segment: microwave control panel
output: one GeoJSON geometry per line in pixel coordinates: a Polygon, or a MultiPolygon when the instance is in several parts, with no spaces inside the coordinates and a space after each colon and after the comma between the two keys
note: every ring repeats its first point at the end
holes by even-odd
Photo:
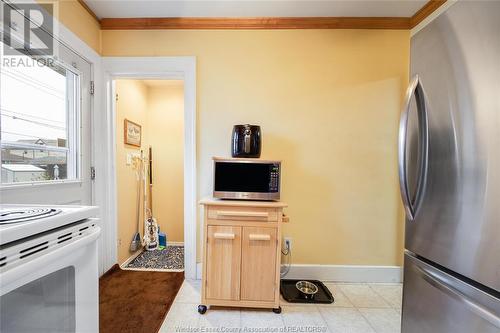
{"type": "Polygon", "coordinates": [[[280,175],[279,165],[277,164],[273,164],[270,168],[270,179],[269,188],[270,192],[278,192],[279,190],[279,173],[280,175]]]}

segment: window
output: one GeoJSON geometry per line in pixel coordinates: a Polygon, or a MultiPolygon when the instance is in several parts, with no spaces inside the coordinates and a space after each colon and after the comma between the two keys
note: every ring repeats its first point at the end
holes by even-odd
{"type": "Polygon", "coordinates": [[[79,74],[48,58],[43,61],[24,55],[17,55],[7,62],[4,58],[1,65],[0,80],[0,108],[1,120],[0,124],[1,154],[1,183],[6,184],[66,180],[74,180],[79,178],[78,156],[79,146],[79,74]]]}

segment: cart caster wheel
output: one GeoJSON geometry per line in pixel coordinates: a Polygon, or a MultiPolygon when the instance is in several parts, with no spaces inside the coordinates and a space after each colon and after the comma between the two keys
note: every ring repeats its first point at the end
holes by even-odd
{"type": "Polygon", "coordinates": [[[207,306],[203,305],[199,305],[198,308],[198,312],[201,314],[205,314],[207,310],[207,306]]]}
{"type": "Polygon", "coordinates": [[[277,308],[273,308],[272,311],[277,314],[280,314],[282,312],[282,308],[280,306],[277,308]]]}

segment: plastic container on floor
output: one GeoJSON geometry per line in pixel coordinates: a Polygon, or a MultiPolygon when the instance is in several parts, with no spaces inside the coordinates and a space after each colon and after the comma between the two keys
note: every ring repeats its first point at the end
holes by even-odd
{"type": "Polygon", "coordinates": [[[165,233],[161,232],[159,234],[159,246],[162,247],[166,248],[167,244],[167,237],[165,233]]]}

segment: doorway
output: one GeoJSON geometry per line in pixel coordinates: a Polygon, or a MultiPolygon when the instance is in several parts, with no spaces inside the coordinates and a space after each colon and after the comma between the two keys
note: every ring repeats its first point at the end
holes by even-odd
{"type": "MultiPolygon", "coordinates": [[[[182,197],[183,221],[184,259],[184,274],[187,279],[193,279],[197,278],[196,265],[196,224],[197,206],[196,183],[196,113],[195,109],[196,101],[195,57],[137,57],[117,57],[103,58],[104,82],[106,89],[106,97],[103,105],[107,115],[102,127],[106,134],[105,150],[109,152],[105,157],[106,163],[106,175],[105,185],[109,195],[107,199],[111,207],[110,212],[110,220],[106,221],[103,232],[104,246],[101,252],[103,257],[105,271],[119,262],[118,245],[119,236],[118,219],[119,207],[118,203],[117,154],[118,126],[123,128],[124,124],[116,124],[116,93],[117,81],[126,79],[130,80],[155,81],[149,83],[154,85],[160,80],[183,81],[184,124],[183,139],[183,177],[181,181],[183,185],[183,193],[178,193],[177,197],[182,197]]],[[[161,200],[153,195],[153,212],[155,206],[154,202],[161,200]]],[[[120,241],[130,244],[131,239],[123,239],[120,241]]],[[[153,148],[153,160],[157,149],[153,148]]],[[[153,165],[153,174],[160,172],[155,170],[153,165]]],[[[123,143],[124,138],[120,137],[123,143]]]]}
{"type": "Polygon", "coordinates": [[[184,244],[183,191],[184,167],[183,163],[184,149],[184,80],[142,79],[116,79],[115,84],[116,165],[117,193],[117,223],[118,239],[117,243],[118,263],[123,269],[139,270],[184,271],[184,244]]]}

